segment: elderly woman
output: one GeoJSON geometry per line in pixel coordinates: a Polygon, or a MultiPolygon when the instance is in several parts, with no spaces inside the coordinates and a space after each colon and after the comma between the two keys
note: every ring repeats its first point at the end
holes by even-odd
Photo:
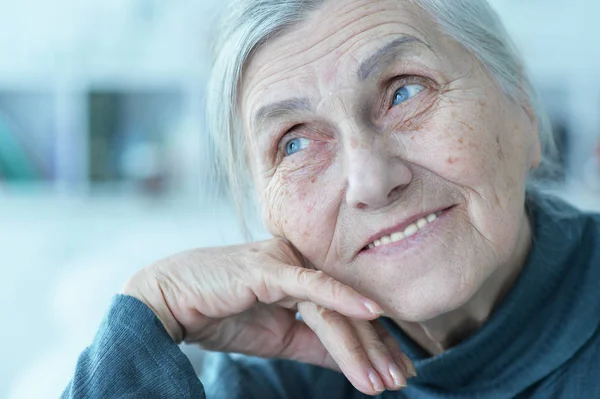
{"type": "Polygon", "coordinates": [[[600,216],[587,214],[529,187],[528,182],[551,148],[550,134],[519,58],[496,15],[484,0],[235,0],[224,25],[209,92],[209,112],[233,188],[243,208],[251,202],[245,193],[254,192],[272,240],[236,246],[194,250],[159,261],[133,276],[113,302],[93,344],[82,355],[64,398],[302,398],[347,399],[375,395],[385,398],[600,398],[600,216]],[[177,344],[183,341],[196,343],[212,352],[199,379],[177,344]]]}

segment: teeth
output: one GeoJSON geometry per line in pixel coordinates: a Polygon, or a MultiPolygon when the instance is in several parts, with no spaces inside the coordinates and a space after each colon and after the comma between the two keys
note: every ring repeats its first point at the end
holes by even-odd
{"type": "Polygon", "coordinates": [[[417,231],[418,233],[419,229],[416,224],[412,223],[414,224],[409,225],[404,231],[405,236],[408,237],[414,235],[417,231]]]}
{"type": "Polygon", "coordinates": [[[382,237],[376,240],[372,243],[368,245],[368,248],[371,249],[378,247],[382,245],[388,244],[400,241],[415,234],[420,230],[430,223],[434,222],[439,216],[440,212],[436,213],[433,213],[425,217],[420,219],[414,223],[408,226],[401,232],[394,232],[393,234],[382,237]]]}
{"type": "Polygon", "coordinates": [[[391,237],[392,242],[396,242],[401,240],[405,238],[405,234],[402,232],[396,232],[392,234],[391,237]]]}
{"type": "Polygon", "coordinates": [[[430,223],[436,220],[438,216],[436,213],[431,213],[433,214],[428,215],[426,219],[428,223],[429,222],[430,223]]]}

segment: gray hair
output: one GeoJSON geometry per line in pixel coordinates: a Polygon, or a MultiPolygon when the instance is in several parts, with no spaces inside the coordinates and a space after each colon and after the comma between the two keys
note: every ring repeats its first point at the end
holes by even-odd
{"type": "MultiPolygon", "coordinates": [[[[238,206],[238,211],[243,212],[242,206],[250,199],[251,178],[246,160],[244,136],[238,114],[238,94],[244,68],[254,53],[271,38],[302,20],[308,13],[319,8],[326,0],[231,0],[216,42],[214,64],[208,87],[207,108],[207,118],[209,131],[215,144],[219,170],[225,173],[229,191],[238,206]]],[[[548,118],[524,69],[523,61],[497,14],[486,0],[408,0],[430,15],[442,33],[452,38],[474,55],[498,85],[501,91],[511,99],[530,108],[536,116],[543,153],[542,165],[530,175],[529,184],[536,182],[538,176],[554,173],[556,156],[556,148],[548,118]]]]}

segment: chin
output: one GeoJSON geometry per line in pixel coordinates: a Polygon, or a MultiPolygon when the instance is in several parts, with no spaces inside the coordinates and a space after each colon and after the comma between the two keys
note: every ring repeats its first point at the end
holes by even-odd
{"type": "Polygon", "coordinates": [[[386,316],[399,320],[416,323],[425,322],[431,320],[458,309],[465,305],[476,294],[479,284],[464,285],[464,281],[457,281],[451,282],[447,280],[444,282],[438,282],[426,281],[419,284],[415,284],[412,289],[408,289],[396,290],[392,295],[393,300],[381,301],[389,305],[384,308],[386,316]]]}

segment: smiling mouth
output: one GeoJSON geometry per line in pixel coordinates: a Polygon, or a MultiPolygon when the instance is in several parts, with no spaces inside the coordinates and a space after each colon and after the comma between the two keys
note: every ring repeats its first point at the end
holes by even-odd
{"type": "Polygon", "coordinates": [[[436,221],[443,211],[437,211],[439,212],[434,212],[417,220],[406,227],[404,229],[381,237],[368,244],[363,250],[373,249],[385,245],[399,242],[415,234],[426,227],[428,225],[436,221]]]}

